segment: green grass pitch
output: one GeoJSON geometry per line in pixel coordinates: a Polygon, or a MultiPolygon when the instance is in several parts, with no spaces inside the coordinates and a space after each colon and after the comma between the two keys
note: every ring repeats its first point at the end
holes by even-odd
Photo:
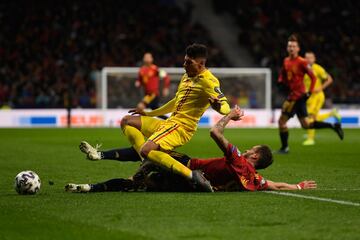
{"type": "MultiPolygon", "coordinates": [[[[139,164],[133,163],[121,163],[113,161],[87,161],[77,148],[80,140],[86,140],[92,143],[103,143],[103,149],[129,146],[119,129],[111,129],[0,129],[1,143],[0,150],[0,239],[102,239],[296,239],[360,239],[360,206],[271,194],[262,192],[224,193],[115,193],[75,194],[63,192],[64,185],[69,182],[82,183],[97,182],[117,177],[126,177],[132,174],[139,164]],[[20,196],[13,190],[13,179],[21,170],[32,170],[38,173],[42,181],[41,193],[34,196],[20,196]],[[50,186],[49,181],[55,182],[50,186]]],[[[326,130],[317,132],[317,145],[310,147],[302,147],[304,130],[298,129],[290,129],[291,154],[284,156],[276,156],[274,164],[268,169],[261,172],[264,177],[276,181],[285,181],[293,183],[306,179],[317,180],[319,190],[309,191],[296,191],[291,193],[327,199],[360,203],[360,129],[345,129],[345,141],[340,141],[334,133],[326,130]]],[[[279,148],[278,129],[226,129],[225,134],[229,140],[243,150],[257,144],[268,144],[274,149],[279,148]]],[[[205,157],[220,156],[221,152],[209,137],[208,129],[199,129],[191,141],[179,150],[192,156],[205,157]]]]}

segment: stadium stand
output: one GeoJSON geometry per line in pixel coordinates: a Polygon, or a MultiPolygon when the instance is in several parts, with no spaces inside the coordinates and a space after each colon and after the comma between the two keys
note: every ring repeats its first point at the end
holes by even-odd
{"type": "Polygon", "coordinates": [[[97,71],[104,66],[133,66],[138,65],[144,51],[154,51],[156,63],[161,66],[182,66],[185,46],[193,42],[199,42],[207,44],[210,49],[210,66],[228,66],[227,62],[221,52],[213,43],[204,27],[191,20],[192,9],[190,4],[185,9],[177,8],[173,1],[118,1],[112,0],[104,2],[95,0],[81,1],[11,1],[0,4],[0,30],[3,37],[0,38],[0,107],[21,108],[62,108],[68,106],[70,99],[73,107],[91,108],[96,106],[95,80],[97,71]],[[72,92],[72,98],[67,97],[70,88],[72,92]]]}
{"type": "MultiPolygon", "coordinates": [[[[354,26],[360,26],[360,19],[359,14],[360,2],[351,0],[337,1],[322,0],[318,1],[280,1],[246,0],[242,1],[230,0],[213,0],[214,10],[219,14],[230,14],[234,19],[240,28],[239,43],[248,47],[252,53],[258,65],[262,67],[269,67],[273,70],[275,82],[282,59],[286,54],[285,48],[288,35],[294,32],[300,35],[302,50],[312,50],[317,54],[319,63],[325,67],[335,80],[334,85],[329,88],[328,96],[332,98],[334,103],[360,103],[360,71],[358,67],[360,63],[360,51],[358,47],[360,43],[360,29],[354,30],[354,26]]],[[[278,106],[279,102],[274,99],[273,105],[278,106]]]]}
{"type": "MultiPolygon", "coordinates": [[[[210,46],[210,59],[209,66],[225,67],[232,66],[211,39],[207,29],[192,20],[193,4],[184,4],[185,8],[178,7],[174,1],[158,0],[150,1],[120,1],[110,0],[105,3],[96,0],[82,1],[39,1],[35,2],[19,0],[0,4],[0,51],[0,108],[61,108],[69,106],[69,99],[72,107],[92,108],[96,106],[95,80],[97,71],[104,66],[134,66],[138,65],[144,51],[152,51],[159,66],[169,67],[182,65],[184,46],[193,42],[201,42],[210,46]],[[72,97],[67,97],[70,92],[72,97]]],[[[360,103],[360,71],[357,67],[360,63],[360,42],[359,31],[360,20],[358,12],[360,2],[351,0],[337,1],[312,1],[212,0],[213,6],[218,14],[226,14],[232,16],[241,30],[238,37],[239,43],[250,50],[259,67],[271,67],[275,83],[282,58],[286,55],[284,46],[289,33],[295,32],[300,34],[302,42],[302,49],[312,49],[318,56],[318,62],[332,74],[335,80],[334,85],[327,90],[334,103],[360,103]]],[[[273,99],[273,107],[279,107],[281,100],[277,97],[273,99]]]]}

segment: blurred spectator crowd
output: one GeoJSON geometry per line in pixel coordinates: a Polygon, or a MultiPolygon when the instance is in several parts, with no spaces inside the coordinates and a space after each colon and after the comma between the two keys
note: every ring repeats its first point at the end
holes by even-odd
{"type": "Polygon", "coordinates": [[[96,98],[95,81],[99,70],[105,66],[134,66],[139,65],[144,51],[150,51],[154,53],[156,64],[165,67],[182,67],[185,47],[189,44],[195,42],[207,44],[210,51],[210,66],[229,66],[221,52],[210,39],[209,34],[203,26],[192,22],[192,7],[190,3],[183,9],[176,6],[173,1],[156,0],[150,1],[118,1],[114,0],[102,1],[91,0],[83,1],[7,1],[0,4],[0,107],[19,108],[62,108],[67,106],[89,108],[96,106],[96,98]]]}
{"type": "MultiPolygon", "coordinates": [[[[298,33],[303,54],[305,50],[311,50],[316,53],[318,62],[334,77],[334,83],[327,92],[334,103],[360,103],[360,49],[360,1],[352,0],[346,0],[340,1],[330,0],[306,1],[308,0],[288,1],[264,0],[213,0],[213,5],[218,14],[231,14],[240,28],[240,33],[238,37],[240,44],[245,46],[250,50],[259,66],[264,67],[270,67],[274,72],[273,80],[276,81],[278,72],[286,53],[286,45],[288,36],[292,33],[298,33]]],[[[278,98],[273,98],[273,105],[279,105],[278,98]]]]}
{"type": "MultiPolygon", "coordinates": [[[[0,3],[0,107],[21,108],[62,108],[67,106],[89,108],[96,107],[96,94],[95,83],[99,70],[105,66],[138,66],[145,51],[153,52],[157,65],[165,67],[182,67],[184,50],[187,45],[194,42],[206,43],[210,49],[209,66],[228,67],[229,63],[212,41],[206,28],[192,21],[192,6],[190,2],[180,9],[173,0],[134,1],[118,1],[114,0],[102,1],[91,0],[85,1],[30,1],[18,0],[0,3]]],[[[302,53],[307,49],[315,52],[319,62],[336,80],[327,92],[335,103],[360,103],[360,35],[360,1],[353,0],[335,1],[320,0],[316,1],[237,0],[213,0],[214,9],[220,14],[231,14],[240,28],[239,43],[250,50],[259,66],[272,68],[274,74],[273,78],[276,82],[278,71],[286,54],[286,38],[292,33],[298,33],[301,41],[302,53]]],[[[272,106],[278,106],[281,100],[275,97],[272,106]]]]}

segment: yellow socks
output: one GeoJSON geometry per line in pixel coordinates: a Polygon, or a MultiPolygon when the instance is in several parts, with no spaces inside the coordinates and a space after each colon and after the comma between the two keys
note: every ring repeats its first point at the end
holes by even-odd
{"type": "Polygon", "coordinates": [[[127,125],[123,128],[123,132],[124,134],[128,139],[130,143],[139,154],[140,154],[140,150],[145,141],[143,134],[136,128],[128,125],[127,125]]]}
{"type": "Polygon", "coordinates": [[[332,116],[332,112],[327,112],[329,113],[319,114],[317,115],[316,118],[317,121],[323,121],[328,118],[332,116]]]}
{"type": "MultiPolygon", "coordinates": [[[[150,160],[170,170],[175,173],[183,176],[189,179],[193,178],[192,177],[192,171],[188,168],[179,162],[177,161],[168,154],[160,151],[155,150],[151,150],[153,151],[150,151],[147,157],[150,160]]],[[[143,145],[145,142],[145,140],[143,135],[137,128],[127,125],[123,128],[123,132],[126,137],[127,137],[129,141],[136,151],[140,154],[140,150],[143,145]]]]}
{"type": "Polygon", "coordinates": [[[175,173],[183,176],[189,179],[193,178],[192,177],[192,171],[188,168],[179,162],[177,161],[168,154],[160,151],[155,150],[151,150],[153,151],[150,151],[147,157],[150,160],[170,170],[175,173]]]}
{"type": "Polygon", "coordinates": [[[307,139],[311,139],[314,140],[315,136],[315,129],[308,129],[307,132],[307,139]]]}

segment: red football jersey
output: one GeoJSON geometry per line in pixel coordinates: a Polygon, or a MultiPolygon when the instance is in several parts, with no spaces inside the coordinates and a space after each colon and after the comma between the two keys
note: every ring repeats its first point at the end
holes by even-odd
{"type": "MultiPolygon", "coordinates": [[[[157,96],[159,95],[159,83],[160,79],[159,74],[159,68],[155,65],[153,64],[149,66],[142,66],[139,71],[138,78],[138,80],[142,86],[144,86],[145,95],[149,95],[154,94],[157,96]]],[[[164,78],[164,88],[168,88],[170,83],[170,79],[168,75],[167,74],[164,78]]]]}
{"type": "Polygon", "coordinates": [[[247,191],[265,190],[268,186],[267,182],[261,175],[257,173],[254,167],[242,156],[240,152],[236,147],[229,143],[225,157],[220,158],[204,159],[190,159],[190,169],[195,170],[199,169],[203,171],[205,176],[211,183],[215,187],[219,187],[224,186],[231,183],[235,181],[239,186],[240,190],[247,191]]]}
{"type": "Polygon", "coordinates": [[[305,59],[299,56],[293,59],[289,57],[284,59],[282,69],[278,81],[285,84],[289,87],[290,91],[288,97],[289,100],[296,100],[303,96],[306,91],[304,80],[304,74],[308,74],[312,80],[310,88],[310,92],[312,92],[315,86],[316,78],[311,68],[305,59]]]}

